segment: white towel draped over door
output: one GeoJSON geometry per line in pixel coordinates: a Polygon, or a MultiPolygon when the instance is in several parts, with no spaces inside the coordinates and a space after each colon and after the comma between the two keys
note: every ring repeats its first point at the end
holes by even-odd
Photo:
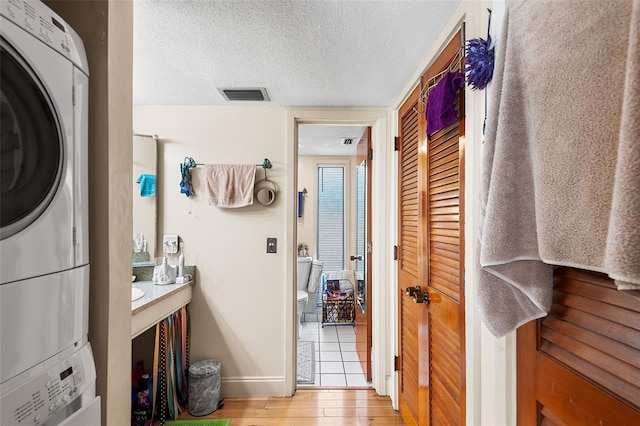
{"type": "Polygon", "coordinates": [[[228,208],[235,208],[247,206],[253,204],[253,195],[255,180],[255,174],[256,166],[252,164],[246,165],[216,164],[206,164],[205,168],[207,192],[207,196],[209,204],[214,206],[228,208]]]}

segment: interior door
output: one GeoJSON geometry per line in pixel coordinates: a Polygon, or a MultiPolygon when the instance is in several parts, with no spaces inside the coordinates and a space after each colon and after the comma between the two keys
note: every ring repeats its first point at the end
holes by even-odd
{"type": "Polygon", "coordinates": [[[371,130],[369,126],[357,145],[356,176],[356,251],[355,256],[357,285],[357,302],[355,319],[356,349],[364,373],[368,382],[372,381],[371,364],[372,332],[371,297],[371,220],[371,172],[371,130]]]}
{"type": "Polygon", "coordinates": [[[410,96],[399,111],[399,239],[398,258],[400,350],[399,356],[400,410],[406,424],[465,424],[465,324],[463,267],[464,263],[464,237],[463,230],[464,204],[462,195],[464,191],[464,148],[462,144],[464,133],[464,91],[460,90],[455,105],[458,121],[427,137],[424,113],[430,91],[448,71],[459,71],[464,67],[462,29],[452,39],[421,79],[421,85],[410,96]]]}
{"type": "Polygon", "coordinates": [[[420,235],[421,229],[419,219],[423,214],[419,200],[419,184],[418,149],[421,137],[424,133],[425,127],[418,111],[419,88],[416,87],[399,111],[398,188],[399,199],[398,204],[398,231],[399,241],[397,258],[398,262],[399,312],[399,346],[398,361],[399,383],[399,407],[405,424],[410,425],[420,424],[420,415],[421,407],[419,395],[420,366],[425,367],[420,361],[420,356],[424,354],[419,339],[419,328],[423,321],[423,309],[404,293],[424,282],[422,263],[424,249],[420,235]]]}
{"type": "Polygon", "coordinates": [[[517,340],[518,425],[640,425],[640,300],[618,291],[611,279],[603,274],[559,266],[554,272],[554,292],[552,309],[545,318],[525,324],[518,329],[517,340]]]}
{"type": "MultiPolygon", "coordinates": [[[[424,161],[426,168],[423,193],[426,215],[422,217],[424,235],[426,230],[427,262],[422,266],[426,271],[430,302],[426,310],[427,342],[429,350],[428,361],[429,424],[465,424],[465,360],[464,241],[464,148],[463,143],[465,131],[464,108],[464,90],[460,89],[455,107],[458,121],[429,136],[424,161]]],[[[443,71],[461,72],[464,65],[462,50],[464,46],[462,31],[459,31],[423,77],[423,86],[427,91],[427,106],[429,102],[429,90],[443,77],[443,71]]]]}

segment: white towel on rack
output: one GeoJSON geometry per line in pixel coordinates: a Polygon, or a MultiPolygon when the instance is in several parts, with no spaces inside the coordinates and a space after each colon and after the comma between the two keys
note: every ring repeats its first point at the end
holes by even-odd
{"type": "Polygon", "coordinates": [[[207,196],[209,204],[217,207],[234,208],[247,206],[253,204],[253,198],[256,165],[207,164],[205,167],[207,190],[207,196]]]}
{"type": "Polygon", "coordinates": [[[323,262],[321,261],[313,260],[312,262],[309,280],[307,290],[310,293],[316,293],[320,290],[321,286],[321,278],[323,270],[323,262]]]}

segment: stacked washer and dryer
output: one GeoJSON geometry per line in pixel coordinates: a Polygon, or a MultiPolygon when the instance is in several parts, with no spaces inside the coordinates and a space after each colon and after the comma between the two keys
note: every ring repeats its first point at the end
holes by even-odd
{"type": "Polygon", "coordinates": [[[95,366],[88,338],[89,276],[88,233],[88,65],[83,45],[79,37],[60,17],[38,0],[2,0],[0,4],[1,70],[0,120],[0,172],[0,425],[100,425],[100,398],[95,395],[95,366]]]}

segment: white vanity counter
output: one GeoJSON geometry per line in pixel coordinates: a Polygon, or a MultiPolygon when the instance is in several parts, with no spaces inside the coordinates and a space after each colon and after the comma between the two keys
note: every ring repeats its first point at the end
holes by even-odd
{"type": "Polygon", "coordinates": [[[132,283],[133,288],[138,288],[144,292],[144,296],[141,298],[132,302],[132,326],[131,335],[132,339],[139,335],[191,301],[192,293],[193,280],[182,284],[156,285],[151,281],[137,281],[132,283]]]}

